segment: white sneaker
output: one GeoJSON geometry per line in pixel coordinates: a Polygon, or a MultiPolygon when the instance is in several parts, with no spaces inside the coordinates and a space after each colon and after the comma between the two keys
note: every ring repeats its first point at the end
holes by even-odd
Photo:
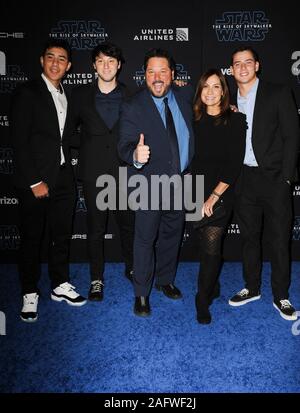
{"type": "Polygon", "coordinates": [[[86,303],[86,299],[78,294],[75,290],[75,287],[70,284],[71,283],[66,282],[64,283],[59,285],[59,286],[52,290],[51,297],[52,300],[57,301],[65,301],[70,305],[77,306],[81,306],[85,304],[86,303]]]}
{"type": "Polygon", "coordinates": [[[34,322],[36,321],[38,317],[37,313],[38,299],[39,297],[37,293],[31,293],[23,296],[23,305],[20,316],[21,319],[26,322],[34,322]]]}

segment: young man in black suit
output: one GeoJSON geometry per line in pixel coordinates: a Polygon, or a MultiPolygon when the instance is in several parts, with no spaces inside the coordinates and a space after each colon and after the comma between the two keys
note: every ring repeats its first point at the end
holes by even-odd
{"type": "Polygon", "coordinates": [[[41,55],[40,60],[43,72],[40,78],[23,84],[16,92],[12,102],[11,117],[11,137],[14,150],[15,168],[14,179],[19,203],[21,243],[19,261],[19,271],[23,297],[23,307],[21,313],[21,320],[28,322],[36,321],[39,295],[38,284],[40,276],[40,252],[45,226],[49,228],[49,249],[48,266],[52,289],[51,298],[56,301],[66,301],[69,305],[80,306],[85,304],[86,300],[78,294],[69,282],[69,250],[72,231],[72,222],[75,199],[75,189],[73,171],[70,161],[69,148],[69,139],[72,129],[70,125],[70,116],[67,97],[60,81],[71,66],[70,48],[67,42],[53,39],[49,41],[45,46],[41,55]]]}
{"type": "Polygon", "coordinates": [[[245,287],[228,301],[231,306],[239,306],[260,298],[261,276],[261,237],[263,224],[271,249],[271,265],[272,271],[271,278],[273,297],[273,304],[283,318],[287,320],[297,320],[296,312],[289,300],[290,270],[289,248],[292,225],[292,208],[291,183],[297,179],[297,161],[299,146],[299,124],[297,111],[290,90],[282,85],[272,84],[261,80],[256,76],[259,69],[259,61],[257,53],[251,47],[241,47],[232,53],[231,71],[238,85],[237,104],[239,110],[246,114],[248,126],[246,141],[246,149],[243,169],[237,187],[236,214],[243,242],[243,272],[245,283],[245,287]]]}
{"type": "MultiPolygon", "coordinates": [[[[110,175],[118,181],[119,168],[122,164],[117,154],[117,144],[119,132],[119,118],[122,102],[129,96],[129,92],[125,85],[116,80],[124,60],[121,49],[115,45],[109,42],[100,44],[93,49],[92,54],[93,66],[98,76],[97,81],[90,85],[78,87],[73,90],[72,99],[75,127],[80,128],[79,168],[78,177],[83,182],[83,190],[87,208],[87,240],[90,268],[91,284],[89,294],[89,300],[98,301],[103,300],[104,276],[104,238],[108,217],[108,209],[100,210],[96,204],[96,199],[100,189],[96,187],[97,178],[102,175],[110,175]]],[[[119,228],[123,255],[125,262],[125,274],[128,279],[132,280],[134,215],[131,210],[119,210],[117,201],[117,209],[112,211],[119,228]]]]}
{"type": "MultiPolygon", "coordinates": [[[[128,103],[124,104],[121,117],[121,127],[120,140],[118,146],[120,156],[129,166],[132,173],[142,175],[150,186],[152,177],[164,175],[168,177],[175,175],[183,176],[189,165],[193,156],[194,146],[192,123],[193,114],[192,109],[193,90],[189,87],[179,87],[172,85],[175,71],[175,62],[167,51],[160,49],[152,49],[146,54],[144,63],[145,71],[146,87],[137,93],[128,103]]],[[[174,284],[181,241],[184,227],[185,213],[183,208],[177,209],[172,206],[175,196],[175,185],[170,185],[170,199],[160,199],[158,210],[151,207],[153,197],[149,194],[142,194],[141,198],[145,198],[149,195],[148,209],[139,208],[135,214],[134,261],[133,281],[135,293],[134,313],[139,316],[146,316],[150,315],[149,297],[153,280],[155,267],[156,287],[171,299],[181,298],[181,292],[174,284]],[[169,208],[163,208],[163,202],[171,200],[169,208]]]]}

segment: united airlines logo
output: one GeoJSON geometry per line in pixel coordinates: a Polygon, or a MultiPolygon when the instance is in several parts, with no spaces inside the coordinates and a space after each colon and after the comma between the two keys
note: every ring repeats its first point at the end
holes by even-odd
{"type": "Polygon", "coordinates": [[[12,161],[13,156],[13,152],[12,148],[0,148],[0,174],[11,175],[13,172],[13,159],[12,161]]]}
{"type": "Polygon", "coordinates": [[[238,41],[242,42],[249,41],[261,41],[265,40],[266,35],[272,27],[272,26],[264,11],[231,11],[229,12],[224,12],[221,18],[215,20],[215,24],[212,26],[216,33],[218,41],[223,42],[231,42],[238,41]]]}
{"type": "Polygon", "coordinates": [[[232,235],[236,235],[240,234],[240,230],[238,224],[236,223],[232,223],[228,226],[227,231],[227,233],[232,235]]]}
{"type": "Polygon", "coordinates": [[[67,73],[62,81],[63,85],[73,85],[71,86],[80,85],[85,85],[91,83],[95,80],[95,76],[94,73],[75,73],[71,72],[73,73],[67,73]]]}
{"type": "Polygon", "coordinates": [[[78,195],[76,209],[76,213],[79,212],[86,212],[87,210],[84,197],[83,194],[83,190],[82,186],[78,185],[77,189],[78,191],[78,195]]]}
{"type": "Polygon", "coordinates": [[[15,89],[18,84],[28,80],[28,78],[23,72],[19,65],[7,65],[6,56],[4,52],[0,50],[0,93],[11,93],[15,89]]]}
{"type": "Polygon", "coordinates": [[[18,227],[15,225],[0,225],[0,250],[16,250],[19,248],[20,242],[20,237],[18,227]]]}
{"type": "MultiPolygon", "coordinates": [[[[176,63],[176,79],[188,82],[192,79],[188,72],[185,68],[183,64],[178,63],[177,65],[176,63]]],[[[138,87],[142,86],[145,81],[145,73],[144,66],[142,66],[141,70],[136,71],[134,77],[133,75],[133,79],[138,87]]]]}
{"type": "Polygon", "coordinates": [[[294,187],[293,191],[293,195],[294,197],[299,196],[300,196],[300,185],[296,184],[294,187]]]}
{"type": "Polygon", "coordinates": [[[133,37],[133,41],[181,41],[179,42],[185,41],[189,41],[189,28],[142,28],[139,33],[136,33],[133,37]]]}
{"type": "Polygon", "coordinates": [[[101,25],[101,23],[97,20],[62,20],[57,23],[56,27],[52,28],[49,36],[53,38],[57,38],[64,39],[68,41],[72,49],[83,50],[92,49],[100,43],[106,41],[108,36],[105,29],[101,25]]]}

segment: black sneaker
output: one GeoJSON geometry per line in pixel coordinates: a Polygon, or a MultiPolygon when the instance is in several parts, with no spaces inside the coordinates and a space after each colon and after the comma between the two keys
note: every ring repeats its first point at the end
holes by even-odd
{"type": "Polygon", "coordinates": [[[250,291],[246,288],[244,288],[231,298],[228,302],[231,306],[240,306],[249,303],[249,302],[257,300],[261,298],[260,292],[256,293],[250,293],[250,291]]]}
{"type": "Polygon", "coordinates": [[[297,320],[297,316],[295,308],[292,305],[288,299],[283,299],[281,300],[274,300],[273,305],[279,312],[282,318],[283,318],[286,320],[294,321],[297,320]]]}
{"type": "Polygon", "coordinates": [[[178,299],[182,298],[182,294],[181,292],[174,284],[170,283],[171,284],[163,285],[159,285],[155,284],[155,288],[159,291],[162,291],[166,297],[173,299],[178,299]]]}
{"type": "Polygon", "coordinates": [[[103,281],[99,280],[94,280],[96,281],[92,281],[91,284],[88,297],[90,301],[102,301],[103,299],[103,291],[104,285],[103,281]]]}

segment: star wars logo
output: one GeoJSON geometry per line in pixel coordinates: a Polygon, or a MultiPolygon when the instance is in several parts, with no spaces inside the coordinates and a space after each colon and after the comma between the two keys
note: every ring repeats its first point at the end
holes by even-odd
{"type": "Polygon", "coordinates": [[[294,225],[292,233],[292,239],[296,241],[299,241],[300,239],[300,216],[295,216],[294,221],[294,225]]]}
{"type": "Polygon", "coordinates": [[[0,76],[0,93],[11,93],[15,89],[18,84],[28,80],[28,78],[22,71],[20,66],[18,65],[7,65],[6,69],[4,66],[5,64],[5,58],[3,64],[3,56],[2,58],[0,54],[0,74],[3,73],[5,74],[0,76]]]}
{"type": "Polygon", "coordinates": [[[230,12],[224,12],[221,18],[216,20],[214,25],[212,26],[216,33],[218,41],[222,42],[245,41],[264,41],[266,35],[272,27],[272,26],[264,11],[232,11],[230,12]]]}
{"type": "Polygon", "coordinates": [[[0,250],[16,250],[19,248],[20,242],[20,238],[19,231],[16,225],[0,225],[0,250]]]}
{"type": "Polygon", "coordinates": [[[83,194],[83,190],[82,186],[78,185],[77,189],[78,195],[76,209],[76,213],[83,212],[85,213],[87,210],[84,197],[83,194]]]}
{"type": "MultiPolygon", "coordinates": [[[[183,64],[178,63],[177,65],[176,63],[176,79],[188,82],[191,80],[191,76],[188,73],[183,64]]],[[[144,65],[141,70],[135,72],[135,76],[134,74],[133,79],[135,81],[137,86],[142,86],[145,81],[145,74],[144,65]]]]}
{"type": "Polygon", "coordinates": [[[0,148],[0,174],[11,175],[13,172],[13,162],[12,158],[13,156],[13,152],[12,148],[0,148]]]}
{"type": "Polygon", "coordinates": [[[104,28],[102,27],[100,22],[96,20],[62,20],[58,22],[56,27],[52,28],[51,33],[48,35],[53,38],[59,38],[64,39],[68,41],[72,49],[83,50],[88,49],[92,49],[98,44],[107,40],[107,34],[104,28]]]}

